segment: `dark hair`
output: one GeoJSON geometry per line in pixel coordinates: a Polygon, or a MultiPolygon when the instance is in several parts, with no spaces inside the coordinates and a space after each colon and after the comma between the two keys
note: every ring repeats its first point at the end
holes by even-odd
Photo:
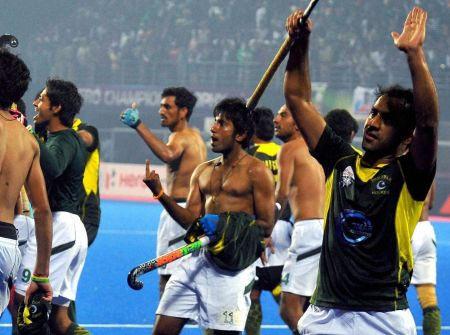
{"type": "Polygon", "coordinates": [[[269,108],[265,107],[259,107],[254,109],[251,113],[252,120],[254,124],[255,134],[260,139],[265,141],[269,141],[273,139],[274,135],[274,125],[273,121],[274,117],[273,111],[269,108]]]}
{"type": "Polygon", "coordinates": [[[415,128],[416,123],[414,107],[413,91],[411,89],[407,89],[399,85],[395,85],[391,86],[385,87],[378,86],[378,87],[375,93],[376,100],[383,96],[389,97],[387,103],[389,111],[392,114],[395,127],[399,130],[399,134],[402,139],[411,135],[415,128]]]}
{"type": "Polygon", "coordinates": [[[26,105],[23,99],[19,99],[16,103],[17,106],[17,110],[22,114],[25,116],[26,116],[26,105]]]}
{"type": "Polygon", "coordinates": [[[170,96],[175,96],[175,104],[180,108],[186,107],[188,111],[186,118],[189,121],[191,115],[194,107],[196,103],[197,99],[191,92],[184,87],[169,87],[164,89],[161,95],[162,98],[170,96]]]}
{"type": "Polygon", "coordinates": [[[251,116],[251,112],[246,106],[246,104],[244,100],[240,98],[226,98],[222,100],[215,106],[213,114],[215,117],[222,113],[224,117],[232,122],[236,133],[241,135],[245,134],[246,136],[244,140],[241,144],[242,148],[247,148],[254,133],[254,125],[251,116]]]}
{"type": "Polygon", "coordinates": [[[0,108],[7,109],[11,107],[12,103],[20,100],[26,91],[31,80],[29,69],[23,61],[17,56],[11,53],[4,48],[0,48],[0,108]]]}
{"type": "Polygon", "coordinates": [[[343,109],[334,109],[329,111],[324,118],[327,124],[334,132],[348,143],[351,143],[352,139],[352,132],[357,133],[359,127],[357,122],[347,110],[343,109]]]}
{"type": "Polygon", "coordinates": [[[73,121],[76,114],[80,111],[83,101],[83,99],[79,93],[77,87],[71,82],[58,79],[48,79],[46,83],[47,95],[49,99],[52,106],[62,106],[59,114],[59,118],[62,124],[67,127],[72,127],[73,121]]]}

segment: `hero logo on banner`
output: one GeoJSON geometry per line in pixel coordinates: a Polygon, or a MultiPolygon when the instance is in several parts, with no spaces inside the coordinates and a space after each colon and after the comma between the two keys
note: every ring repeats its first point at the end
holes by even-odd
{"type": "MultiPolygon", "coordinates": [[[[145,174],[145,164],[132,164],[110,163],[102,163],[100,166],[100,194],[102,199],[106,199],[126,201],[153,201],[152,193],[142,181],[145,174]]],[[[163,165],[154,165],[150,167],[155,170],[159,175],[163,188],[165,188],[166,182],[166,167],[163,165]]]]}

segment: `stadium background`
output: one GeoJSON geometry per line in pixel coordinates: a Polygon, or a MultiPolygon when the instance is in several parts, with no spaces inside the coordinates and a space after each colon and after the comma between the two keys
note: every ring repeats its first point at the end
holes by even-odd
{"type": "MultiPolygon", "coordinates": [[[[200,99],[190,122],[201,130],[206,141],[214,103],[226,96],[248,97],[284,38],[284,20],[294,6],[306,7],[307,1],[275,0],[266,1],[246,0],[151,0],[82,0],[78,1],[42,0],[3,1],[0,33],[13,33],[19,40],[17,51],[31,68],[33,81],[25,99],[29,114],[33,115],[32,98],[43,87],[47,76],[57,76],[75,82],[86,100],[80,116],[100,129],[103,163],[142,164],[146,158],[158,162],[134,131],[121,124],[117,115],[133,101],[138,101],[143,120],[165,140],[169,133],[159,126],[158,107],[163,87],[184,85],[194,91],[200,99]]],[[[372,101],[371,90],[378,84],[400,83],[411,86],[404,56],[393,45],[389,32],[401,30],[405,14],[414,5],[423,6],[429,13],[426,47],[427,57],[438,88],[441,113],[436,203],[432,213],[436,220],[447,221],[450,214],[450,52],[450,0],[372,0],[322,0],[313,14],[315,27],[311,41],[311,71],[315,101],[323,113],[334,107],[347,108],[362,120],[367,107],[372,101]]],[[[143,204],[107,202],[103,209],[102,228],[98,241],[90,253],[84,279],[92,272],[109,272],[105,265],[125,270],[153,254],[154,224],[148,225],[160,208],[154,204],[147,208],[154,215],[146,215],[146,208],[143,204]],[[123,208],[123,216],[118,222],[116,208],[123,208]],[[135,258],[127,259],[118,250],[124,250],[135,258]],[[142,216],[134,216],[134,205],[142,216]]],[[[111,278],[99,276],[82,283],[80,302],[87,296],[89,303],[96,305],[97,314],[87,314],[90,323],[128,323],[128,306],[141,306],[139,312],[146,311],[145,319],[131,321],[139,323],[152,322],[157,287],[147,284],[147,292],[131,295],[122,282],[117,290],[96,293],[92,287],[109,287],[111,278]],[[110,304],[121,310],[123,314],[109,313],[110,304]]],[[[260,103],[275,110],[283,103],[282,86],[283,64],[269,86],[260,103]]],[[[437,223],[439,248],[449,248],[450,234],[445,223],[437,223]]],[[[133,195],[133,187],[142,191],[139,185],[140,175],[136,174],[125,180],[125,185],[133,195]]],[[[440,249],[439,278],[443,285],[445,253],[440,249]]],[[[448,304],[448,290],[443,291],[438,285],[441,306],[448,304]]],[[[443,325],[450,325],[450,319],[443,308],[443,325]]],[[[83,324],[83,311],[80,307],[80,317],[83,324]]],[[[121,170],[113,165],[112,172],[121,170]]]]}

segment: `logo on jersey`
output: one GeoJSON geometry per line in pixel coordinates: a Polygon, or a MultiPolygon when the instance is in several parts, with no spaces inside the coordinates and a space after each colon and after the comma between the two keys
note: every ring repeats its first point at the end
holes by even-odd
{"type": "Polygon", "coordinates": [[[382,175],[372,179],[371,184],[371,191],[372,195],[387,195],[390,193],[391,177],[386,175],[382,175]]]}
{"type": "Polygon", "coordinates": [[[347,187],[353,184],[355,180],[355,176],[353,170],[351,166],[347,166],[344,170],[339,184],[340,184],[341,187],[347,187]]]}
{"type": "Polygon", "coordinates": [[[336,230],[337,236],[339,241],[344,244],[353,246],[361,244],[367,240],[372,236],[373,232],[373,226],[370,220],[366,217],[364,213],[359,211],[350,209],[346,209],[340,213],[338,218],[336,220],[336,230]]]}

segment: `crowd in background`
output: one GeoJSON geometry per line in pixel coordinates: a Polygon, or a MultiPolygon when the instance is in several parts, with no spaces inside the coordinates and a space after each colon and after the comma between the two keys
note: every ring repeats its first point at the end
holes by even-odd
{"type": "MultiPolygon", "coordinates": [[[[113,81],[131,83],[138,77],[143,81],[150,80],[159,64],[168,64],[175,69],[177,78],[199,68],[188,65],[195,64],[228,64],[227,71],[236,71],[237,77],[231,77],[230,81],[243,79],[242,73],[234,69],[246,66],[260,68],[268,64],[285,37],[284,21],[289,12],[296,6],[306,6],[307,1],[280,0],[156,0],[152,1],[138,0],[101,0],[93,1],[83,0],[59,9],[59,13],[46,12],[51,18],[38,28],[28,32],[22,53],[25,59],[30,59],[32,66],[40,71],[73,78],[80,82],[87,79],[92,83],[109,83],[113,81]]],[[[397,50],[390,45],[389,31],[400,30],[404,15],[414,5],[423,5],[429,13],[427,52],[430,65],[438,71],[447,71],[450,66],[450,52],[447,44],[450,39],[450,0],[411,0],[399,2],[394,0],[327,0],[319,3],[312,17],[316,24],[311,52],[312,59],[316,59],[313,70],[319,78],[333,77],[332,72],[344,68],[351,68],[357,84],[365,84],[375,76],[388,74],[391,68],[404,65],[403,60],[396,56],[397,50]]]]}

